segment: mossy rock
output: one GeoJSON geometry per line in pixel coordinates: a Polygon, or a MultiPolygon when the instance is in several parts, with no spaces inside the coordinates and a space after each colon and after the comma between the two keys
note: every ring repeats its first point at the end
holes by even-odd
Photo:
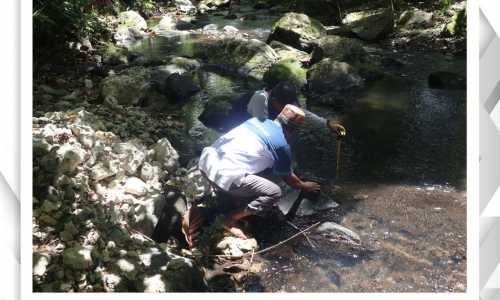
{"type": "Polygon", "coordinates": [[[459,11],[452,16],[451,20],[446,26],[444,29],[444,33],[445,35],[454,36],[465,36],[466,32],[467,18],[466,11],[465,9],[460,11],[459,11]]]}
{"type": "Polygon", "coordinates": [[[326,29],[319,21],[304,14],[295,13],[291,12],[286,14],[282,17],[273,25],[272,30],[267,42],[269,43],[274,40],[282,42],[293,47],[307,52],[311,52],[316,44],[316,40],[326,35],[326,29]]]}
{"type": "Polygon", "coordinates": [[[102,80],[101,85],[101,95],[102,99],[109,97],[114,97],[118,104],[127,105],[137,105],[141,99],[145,94],[146,90],[144,89],[145,85],[150,79],[151,73],[148,69],[141,67],[132,67],[119,74],[109,76],[102,80]]]}
{"type": "Polygon", "coordinates": [[[272,66],[264,75],[263,79],[268,85],[273,86],[282,81],[288,81],[296,85],[300,89],[308,82],[306,77],[307,73],[306,69],[302,67],[300,62],[294,59],[286,59],[280,61],[272,66]]]}
{"type": "Polygon", "coordinates": [[[102,61],[106,64],[113,65],[127,64],[129,63],[128,58],[128,49],[126,48],[120,47],[115,45],[115,44],[107,42],[103,44],[100,48],[100,52],[102,57],[102,61]]]}
{"type": "Polygon", "coordinates": [[[311,58],[311,63],[315,63],[320,61],[324,58],[331,58],[335,60],[347,62],[351,63],[355,63],[366,60],[367,54],[363,47],[363,43],[355,39],[337,36],[327,36],[322,38],[318,41],[318,45],[312,53],[311,58]]]}

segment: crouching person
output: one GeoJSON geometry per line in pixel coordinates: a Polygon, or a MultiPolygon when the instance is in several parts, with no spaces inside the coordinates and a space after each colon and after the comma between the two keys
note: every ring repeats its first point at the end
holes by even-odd
{"type": "Polygon", "coordinates": [[[292,157],[289,141],[294,135],[298,127],[302,126],[304,119],[304,111],[292,105],[286,105],[275,120],[251,118],[221,137],[212,145],[204,149],[199,161],[199,168],[215,188],[237,208],[226,215],[224,226],[225,230],[240,238],[247,239],[246,235],[240,227],[238,221],[248,216],[258,214],[271,208],[277,204],[281,197],[281,190],[279,186],[262,174],[270,170],[273,177],[281,177],[290,185],[304,191],[319,191],[320,187],[316,182],[305,182],[301,180],[293,173],[291,165],[292,157]]]}

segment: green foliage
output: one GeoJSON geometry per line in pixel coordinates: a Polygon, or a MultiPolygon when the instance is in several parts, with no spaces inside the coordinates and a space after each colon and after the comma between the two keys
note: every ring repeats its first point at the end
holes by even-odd
{"type": "Polygon", "coordinates": [[[440,3],[443,10],[447,10],[451,5],[452,4],[452,0],[440,0],[440,3]]]}

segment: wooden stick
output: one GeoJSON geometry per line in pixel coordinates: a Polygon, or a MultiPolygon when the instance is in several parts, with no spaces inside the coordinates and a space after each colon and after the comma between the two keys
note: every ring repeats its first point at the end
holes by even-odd
{"type": "MultiPolygon", "coordinates": [[[[256,254],[261,254],[267,252],[276,248],[296,238],[306,232],[316,227],[322,223],[323,222],[319,221],[310,226],[303,230],[278,243],[266,248],[256,252],[253,253],[256,254]]],[[[240,256],[226,255],[209,255],[209,257],[227,258],[230,259],[242,258],[246,256],[251,255],[248,252],[240,256]]]]}
{"type": "MultiPolygon", "coordinates": [[[[305,233],[303,233],[304,238],[305,237],[309,244],[312,248],[316,248],[315,246],[309,238],[307,234],[305,233]]],[[[287,220],[288,221],[286,221],[288,225],[289,225],[293,228],[299,231],[301,230],[301,229],[291,222],[287,220]]]]}
{"type": "Polygon", "coordinates": [[[292,240],[296,238],[306,232],[309,231],[314,228],[321,224],[323,222],[317,222],[303,230],[302,230],[296,234],[295,234],[288,238],[272,246],[266,248],[262,250],[256,252],[255,254],[261,254],[267,252],[280,246],[286,243],[287,242],[292,240]]]}

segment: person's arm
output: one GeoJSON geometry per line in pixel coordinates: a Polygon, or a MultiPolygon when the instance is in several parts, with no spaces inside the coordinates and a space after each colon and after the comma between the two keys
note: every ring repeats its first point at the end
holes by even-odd
{"type": "Polygon", "coordinates": [[[315,192],[320,190],[320,186],[318,183],[314,182],[302,181],[297,175],[292,172],[290,175],[286,176],[283,177],[284,181],[289,185],[293,187],[297,188],[303,191],[310,192],[315,192]]]}
{"type": "Polygon", "coordinates": [[[340,138],[344,137],[346,135],[346,131],[344,127],[338,123],[330,119],[330,120],[326,119],[315,114],[305,109],[303,109],[303,110],[305,114],[305,123],[314,128],[319,129],[327,128],[329,131],[335,134],[340,138]]]}

